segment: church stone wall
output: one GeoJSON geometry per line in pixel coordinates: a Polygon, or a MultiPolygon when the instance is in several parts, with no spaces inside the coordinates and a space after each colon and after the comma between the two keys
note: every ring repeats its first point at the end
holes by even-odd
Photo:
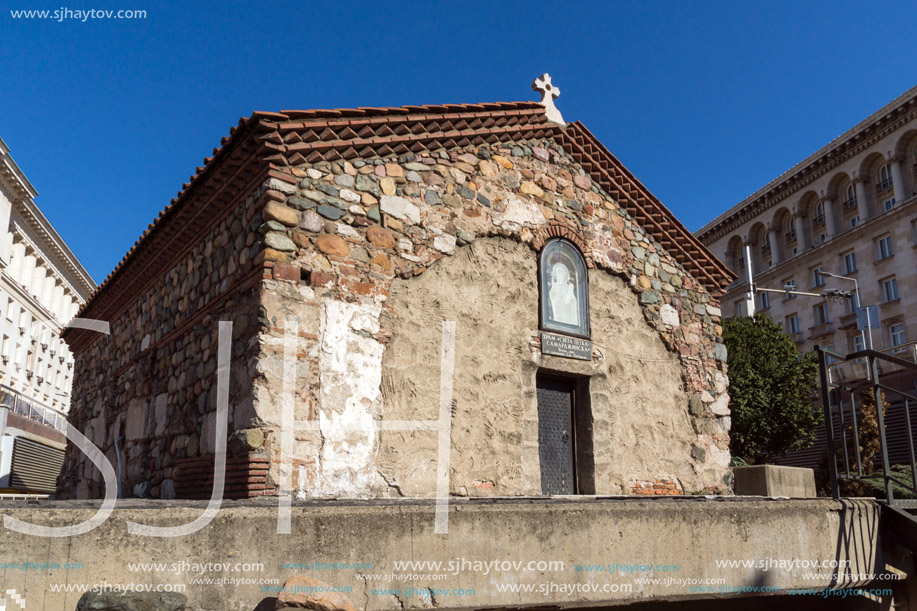
{"type": "Polygon", "coordinates": [[[539,367],[589,377],[594,433],[595,492],[655,494],[727,491],[730,487],[728,440],[729,418],[725,356],[718,303],[563,152],[547,141],[513,145],[425,153],[384,160],[326,162],[289,169],[291,181],[266,194],[262,215],[268,227],[264,260],[271,277],[261,286],[264,319],[254,389],[255,408],[265,427],[264,453],[271,459],[273,481],[279,481],[284,397],[292,397],[298,429],[291,448],[293,488],[298,497],[434,495],[438,449],[436,430],[388,430],[387,422],[436,421],[440,411],[442,321],[456,321],[450,459],[450,492],[459,495],[539,494],[540,488],[534,379],[539,367]],[[551,237],[564,237],[579,245],[589,265],[594,354],[592,363],[541,355],[538,336],[537,252],[551,237]],[[284,350],[298,356],[295,367],[284,369],[284,350]],[[296,340],[283,340],[295,324],[296,340]]]}
{"type": "MultiPolygon", "coordinates": [[[[240,202],[224,219],[216,219],[213,227],[182,258],[153,281],[141,297],[110,321],[110,336],[102,335],[76,353],[72,408],[68,417],[73,426],[104,452],[116,471],[123,464],[122,495],[171,499],[180,494],[181,482],[176,480],[178,463],[213,454],[215,438],[217,345],[219,320],[233,321],[229,430],[243,430],[257,423],[251,391],[259,321],[258,281],[262,272],[256,261],[263,249],[257,229],[261,224],[253,195],[240,202]]],[[[60,498],[98,498],[104,494],[101,473],[70,443],[58,487],[60,498]]],[[[162,253],[163,259],[179,255],[175,253],[162,253]]]]}
{"type": "MultiPolygon", "coordinates": [[[[288,482],[298,498],[434,495],[440,436],[429,426],[441,413],[443,321],[455,321],[455,365],[449,434],[450,492],[458,496],[540,493],[535,376],[539,368],[567,372],[588,380],[592,417],[595,493],[667,494],[730,490],[726,363],[718,303],[564,152],[546,140],[366,160],[328,162],[273,169],[261,187],[239,197],[239,204],[154,280],[144,294],[111,321],[112,334],[78,350],[71,421],[117,465],[122,461],[124,496],[208,497],[215,442],[217,325],[221,319],[233,321],[227,496],[275,494],[288,482]],[[554,236],[575,242],[588,266],[594,351],[591,362],[541,355],[538,333],[537,251],[554,236]],[[293,471],[281,470],[286,453],[293,471]]],[[[62,497],[102,496],[100,473],[72,446],[59,484],[62,497]]]]}
{"type": "MultiPolygon", "coordinates": [[[[593,424],[595,494],[630,494],[632,482],[666,477],[690,491],[702,490],[708,483],[690,458],[693,431],[678,356],[668,351],[659,335],[646,324],[637,297],[622,279],[600,269],[589,275],[594,358],[592,363],[544,355],[539,351],[537,261],[530,247],[506,238],[482,238],[435,264],[416,280],[395,279],[389,298],[393,335],[383,355],[383,420],[434,420],[438,417],[440,332],[441,320],[456,320],[456,356],[451,439],[451,493],[463,495],[541,494],[535,374],[541,369],[587,376],[593,424]]],[[[378,462],[380,475],[406,495],[424,495],[435,488],[437,449],[435,432],[382,432],[378,462]]]]}

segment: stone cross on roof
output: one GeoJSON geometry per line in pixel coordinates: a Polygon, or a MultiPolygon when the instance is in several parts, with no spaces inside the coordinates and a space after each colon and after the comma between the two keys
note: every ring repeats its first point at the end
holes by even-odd
{"type": "Polygon", "coordinates": [[[567,125],[560,112],[556,107],[554,103],[554,99],[560,96],[560,90],[552,85],[549,73],[544,73],[533,81],[532,86],[533,90],[539,91],[542,95],[541,104],[545,105],[546,117],[551,121],[563,125],[567,125]]]}

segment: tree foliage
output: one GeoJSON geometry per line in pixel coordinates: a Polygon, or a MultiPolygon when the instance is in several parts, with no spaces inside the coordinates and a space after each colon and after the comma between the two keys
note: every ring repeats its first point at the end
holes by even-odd
{"type": "Polygon", "coordinates": [[[750,464],[760,464],[773,457],[808,447],[814,442],[815,428],[821,420],[820,412],[813,410],[811,398],[816,385],[818,365],[814,352],[801,356],[792,340],[779,325],[761,312],[752,317],[733,317],[724,319],[724,341],[728,351],[730,408],[732,412],[731,449],[733,455],[742,457],[750,464]]]}

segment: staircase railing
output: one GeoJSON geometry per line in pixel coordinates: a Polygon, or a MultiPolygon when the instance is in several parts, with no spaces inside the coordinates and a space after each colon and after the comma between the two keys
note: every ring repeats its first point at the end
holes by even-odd
{"type": "Polygon", "coordinates": [[[875,400],[883,481],[888,504],[917,507],[917,502],[895,501],[893,483],[917,495],[917,466],[910,412],[912,404],[917,404],[913,380],[917,380],[917,363],[892,354],[871,350],[864,350],[844,355],[828,348],[815,346],[819,364],[820,387],[824,416],[831,490],[834,499],[840,498],[839,479],[864,479],[863,463],[860,448],[860,431],[857,418],[856,391],[869,391],[875,400]],[[888,397],[897,398],[903,408],[911,482],[907,482],[894,474],[891,470],[883,404],[888,397]],[[864,370],[862,375],[846,376],[841,368],[852,364],[864,370]],[[899,380],[904,379],[911,383],[909,390],[888,383],[893,376],[899,380]],[[838,469],[838,448],[842,455],[843,469],[838,469]],[[839,425],[839,440],[835,436],[835,423],[839,425]],[[849,403],[843,400],[845,393],[849,398],[849,403]],[[849,427],[846,413],[849,408],[849,427]]]}

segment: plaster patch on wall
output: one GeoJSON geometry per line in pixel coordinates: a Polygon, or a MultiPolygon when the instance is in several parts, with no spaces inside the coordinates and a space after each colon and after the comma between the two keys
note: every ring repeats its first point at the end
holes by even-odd
{"type": "Polygon", "coordinates": [[[377,302],[354,304],[328,298],[322,302],[321,317],[320,390],[319,427],[322,438],[322,445],[319,457],[318,474],[312,494],[318,496],[368,496],[375,481],[374,457],[379,443],[374,421],[381,416],[382,408],[381,390],[383,345],[370,335],[379,331],[381,304],[377,302]]]}
{"type": "Polygon", "coordinates": [[[525,202],[518,199],[511,199],[507,204],[502,219],[499,224],[504,229],[518,231],[522,226],[537,227],[543,225],[547,222],[538,205],[525,202]]]}

